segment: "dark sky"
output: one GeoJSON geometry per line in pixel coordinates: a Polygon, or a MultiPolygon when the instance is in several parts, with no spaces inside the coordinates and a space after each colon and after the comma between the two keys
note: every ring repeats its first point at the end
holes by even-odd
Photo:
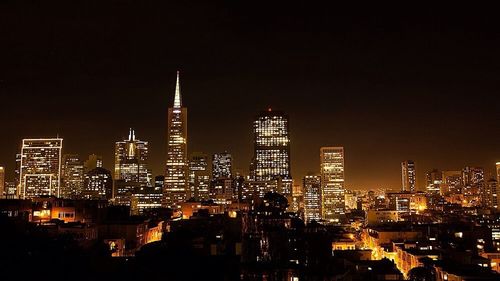
{"type": "Polygon", "coordinates": [[[337,5],[323,6],[307,1],[298,4],[287,2],[272,4],[256,1],[160,1],[154,4],[150,1],[21,1],[5,0],[0,2],[0,122],[2,130],[0,162],[11,171],[22,137],[63,136],[65,153],[103,154],[106,168],[112,169],[114,142],[126,136],[129,127],[135,128],[137,137],[150,142],[151,164],[155,174],[163,173],[166,132],[166,110],[173,102],[175,71],[180,68],[183,100],[189,111],[189,150],[211,153],[229,149],[233,154],[236,166],[246,172],[252,155],[252,119],[261,110],[269,106],[288,112],[291,121],[292,152],[292,176],[300,179],[306,172],[319,170],[319,147],[333,145],[346,147],[346,185],[351,188],[400,187],[400,162],[408,158],[416,161],[420,180],[429,168],[459,169],[465,165],[484,166],[489,172],[500,158],[499,136],[500,28],[497,11],[491,7],[423,6],[361,6],[345,7],[337,5]]]}

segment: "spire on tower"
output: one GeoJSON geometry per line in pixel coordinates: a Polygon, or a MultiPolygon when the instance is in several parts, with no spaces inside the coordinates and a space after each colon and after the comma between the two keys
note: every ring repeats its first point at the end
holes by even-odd
{"type": "Polygon", "coordinates": [[[174,105],[173,107],[176,108],[181,108],[182,105],[181,100],[180,88],[179,75],[180,72],[178,71],[177,70],[176,88],[175,90],[174,105]]]}
{"type": "Polygon", "coordinates": [[[135,140],[135,132],[131,127],[129,130],[129,140],[135,140]]]}

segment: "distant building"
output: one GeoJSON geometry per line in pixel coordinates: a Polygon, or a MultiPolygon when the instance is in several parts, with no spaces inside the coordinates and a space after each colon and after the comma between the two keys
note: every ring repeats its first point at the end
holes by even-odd
{"type": "Polygon", "coordinates": [[[212,178],[214,179],[225,178],[232,178],[232,156],[231,154],[227,152],[222,152],[224,153],[217,153],[213,155],[212,160],[212,178]]]}
{"type": "Polygon", "coordinates": [[[76,199],[80,197],[83,190],[84,182],[84,165],[80,158],[78,154],[64,154],[62,162],[62,174],[61,197],[68,199],[76,199]]]}
{"type": "Polygon", "coordinates": [[[442,172],[442,179],[443,183],[441,186],[441,193],[442,195],[447,194],[457,194],[462,192],[462,171],[450,170],[446,170],[442,172]]]}
{"type": "Polygon", "coordinates": [[[101,156],[93,154],[91,155],[89,155],[88,159],[84,161],[84,173],[86,173],[96,168],[104,167],[103,166],[102,156],[101,156]]]}
{"type": "Polygon", "coordinates": [[[321,197],[322,199],[322,218],[327,221],[333,221],[341,215],[345,214],[345,202],[344,169],[344,147],[322,147],[320,150],[320,161],[322,193],[321,197]]]}
{"type": "Polygon", "coordinates": [[[442,183],[442,172],[436,169],[432,170],[427,172],[426,175],[426,191],[430,194],[440,194],[440,186],[442,183]]]}
{"type": "Polygon", "coordinates": [[[139,140],[136,139],[134,130],[130,129],[129,135],[128,139],[122,141],[116,142],[115,149],[115,175],[114,180],[115,190],[114,194],[115,204],[122,205],[132,206],[133,194],[139,190],[152,187],[151,174],[147,167],[148,153],[148,142],[139,140]]]}
{"type": "Polygon", "coordinates": [[[286,196],[291,196],[292,192],[292,181],[290,159],[290,146],[289,119],[287,115],[280,111],[274,111],[270,109],[260,113],[255,119],[253,128],[254,136],[254,153],[251,171],[251,178],[261,198],[267,191],[274,191],[282,194],[286,196]]]}
{"type": "Polygon", "coordinates": [[[42,196],[60,196],[61,174],[61,154],[63,139],[59,138],[48,138],[44,139],[22,139],[20,158],[20,173],[19,177],[20,191],[21,198],[26,199],[42,196]]]}
{"type": "Polygon", "coordinates": [[[5,168],[1,166],[0,167],[0,200],[2,197],[3,199],[6,194],[7,196],[7,192],[5,184],[5,168]]]}
{"type": "Polygon", "coordinates": [[[129,138],[115,143],[115,167],[114,180],[122,180],[126,182],[135,182],[142,186],[152,186],[151,179],[151,174],[147,167],[148,154],[149,154],[147,141],[143,141],[136,139],[135,133],[133,129],[130,129],[129,138]]]}
{"type": "Polygon", "coordinates": [[[498,188],[498,183],[493,177],[486,182],[484,189],[482,193],[482,198],[483,206],[487,208],[499,209],[499,197],[500,196],[498,188]]]}
{"type": "Polygon", "coordinates": [[[110,200],[113,196],[113,181],[112,177],[111,172],[101,167],[97,167],[85,174],[84,179],[84,187],[80,196],[84,199],[95,200],[110,200]]]}
{"type": "Polygon", "coordinates": [[[179,203],[187,200],[189,185],[188,183],[189,177],[187,153],[187,108],[183,107],[181,98],[179,76],[179,72],[177,72],[177,76],[175,94],[173,107],[168,108],[168,125],[167,130],[168,134],[167,151],[167,156],[165,176],[165,182],[162,205],[165,207],[178,207],[179,203]]]}
{"type": "Polygon", "coordinates": [[[304,214],[305,222],[308,223],[312,221],[312,220],[319,221],[321,220],[321,202],[322,204],[321,195],[321,176],[315,175],[308,175],[303,178],[304,195],[304,214]]]}
{"type": "Polygon", "coordinates": [[[478,195],[483,188],[484,182],[484,169],[479,167],[472,167],[466,166],[462,171],[462,182],[463,188],[462,193],[465,195],[478,195]]]}
{"type": "Polygon", "coordinates": [[[193,198],[198,201],[203,200],[208,200],[209,196],[210,178],[208,167],[208,156],[203,153],[192,153],[190,157],[189,164],[189,198],[193,198]]]}
{"type": "Polygon", "coordinates": [[[496,162],[496,176],[497,182],[500,182],[500,162],[496,162]]]}
{"type": "Polygon", "coordinates": [[[415,192],[416,190],[416,171],[415,162],[411,160],[408,160],[401,163],[402,175],[402,187],[401,191],[415,192]]]}

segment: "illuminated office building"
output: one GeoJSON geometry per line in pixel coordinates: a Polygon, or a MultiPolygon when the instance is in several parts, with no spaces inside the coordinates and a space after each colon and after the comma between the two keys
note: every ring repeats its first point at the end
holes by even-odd
{"type": "Polygon", "coordinates": [[[500,182],[500,162],[496,162],[496,176],[497,182],[500,182]]]}
{"type": "Polygon", "coordinates": [[[7,192],[5,184],[5,168],[1,166],[0,167],[0,200],[2,197],[3,199],[6,194],[7,196],[7,192]]]}
{"type": "Polygon", "coordinates": [[[286,196],[291,196],[292,192],[292,180],[290,162],[290,146],[289,123],[288,116],[282,112],[269,110],[260,113],[254,122],[253,131],[254,129],[254,154],[251,172],[251,177],[260,196],[269,191],[274,191],[282,194],[286,196]]]}
{"type": "Polygon", "coordinates": [[[151,177],[151,172],[147,169],[148,151],[148,142],[139,140],[136,139],[134,130],[130,129],[129,135],[128,139],[115,143],[115,173],[114,177],[115,181],[115,191],[114,195],[115,203],[121,205],[131,205],[132,195],[138,191],[135,190],[152,186],[151,177]]]}
{"type": "Polygon", "coordinates": [[[414,192],[416,191],[416,173],[415,162],[411,160],[408,160],[401,163],[402,175],[402,187],[401,191],[414,192]]]}
{"type": "Polygon", "coordinates": [[[59,138],[48,138],[46,139],[23,139],[21,146],[19,176],[20,197],[24,199],[28,199],[41,196],[60,196],[61,176],[61,154],[63,139],[59,138]]]}
{"type": "Polygon", "coordinates": [[[436,169],[427,172],[426,175],[426,192],[430,194],[436,194],[434,195],[440,194],[440,187],[442,183],[442,172],[436,169]]]}
{"type": "Polygon", "coordinates": [[[162,205],[165,207],[177,207],[178,203],[186,201],[189,189],[188,181],[189,173],[187,154],[187,108],[182,106],[179,77],[179,70],[177,74],[175,94],[173,107],[168,109],[168,122],[167,133],[168,137],[167,148],[167,155],[162,205]]]}
{"type": "Polygon", "coordinates": [[[84,173],[86,173],[96,168],[98,168],[103,167],[103,163],[102,156],[101,156],[93,154],[91,156],[90,154],[88,158],[84,163],[84,173]]]}
{"type": "Polygon", "coordinates": [[[321,196],[321,177],[316,175],[306,175],[303,179],[304,213],[305,222],[308,223],[313,220],[318,221],[321,219],[321,203],[322,205],[321,196]]]}
{"type": "Polygon", "coordinates": [[[463,188],[462,193],[465,195],[478,195],[482,189],[484,184],[484,169],[477,167],[465,167],[462,171],[462,182],[463,188]]]}
{"type": "Polygon", "coordinates": [[[497,209],[500,207],[499,202],[498,182],[494,178],[490,178],[486,183],[484,187],[483,192],[481,192],[482,198],[482,205],[487,208],[490,208],[497,209]]]}
{"type": "Polygon", "coordinates": [[[116,142],[115,147],[115,175],[114,173],[115,180],[122,180],[126,182],[135,182],[142,186],[151,186],[151,172],[147,169],[148,151],[148,142],[139,140],[136,139],[134,130],[130,129],[129,135],[128,139],[122,141],[116,142]]]}
{"type": "Polygon", "coordinates": [[[113,181],[112,177],[111,172],[101,167],[97,167],[84,174],[84,187],[81,196],[82,198],[92,200],[108,200],[112,198],[113,194],[113,181]]]}
{"type": "Polygon", "coordinates": [[[205,200],[209,200],[210,175],[208,169],[208,156],[203,153],[192,153],[190,158],[189,165],[189,198],[192,198],[198,201],[205,200]]]}
{"type": "Polygon", "coordinates": [[[222,152],[224,153],[218,153],[213,155],[212,160],[212,178],[214,179],[227,178],[231,178],[232,176],[232,158],[231,154],[227,152],[222,152]]]}
{"type": "Polygon", "coordinates": [[[62,162],[62,172],[61,197],[68,199],[78,199],[82,193],[84,182],[84,167],[83,163],[80,158],[78,154],[64,154],[62,162]]]}
{"type": "Polygon", "coordinates": [[[322,218],[327,221],[331,222],[338,219],[339,215],[345,214],[345,202],[344,169],[344,147],[322,147],[320,150],[320,160],[321,178],[322,192],[321,196],[322,200],[322,218]]]}
{"type": "Polygon", "coordinates": [[[441,187],[441,194],[457,194],[461,193],[462,189],[462,171],[448,170],[444,170],[446,171],[442,171],[442,179],[443,183],[441,187]]]}

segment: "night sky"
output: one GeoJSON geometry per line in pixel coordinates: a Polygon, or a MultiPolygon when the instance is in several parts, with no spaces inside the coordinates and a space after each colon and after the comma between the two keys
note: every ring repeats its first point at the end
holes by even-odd
{"type": "Polygon", "coordinates": [[[257,1],[159,1],[155,4],[136,4],[144,1],[79,1],[17,1],[5,0],[0,2],[0,122],[1,126],[0,165],[5,165],[11,174],[22,137],[64,137],[64,153],[103,154],[106,168],[112,169],[114,142],[126,137],[129,127],[136,128],[136,137],[150,142],[150,163],[155,175],[162,174],[165,157],[167,107],[172,105],[176,70],[180,69],[183,104],[188,108],[189,150],[213,153],[227,150],[233,153],[236,168],[246,173],[252,156],[252,120],[259,111],[269,107],[287,112],[290,116],[292,148],[292,176],[299,180],[308,171],[319,172],[319,147],[324,146],[344,146],[346,153],[346,183],[348,188],[400,187],[400,161],[415,159],[421,188],[425,171],[434,167],[442,169],[460,169],[467,164],[493,170],[496,161],[500,161],[499,131],[500,111],[500,27],[497,10],[488,7],[424,6],[420,7],[390,6],[317,6],[306,0],[301,4],[286,2],[274,5],[257,1]]]}

